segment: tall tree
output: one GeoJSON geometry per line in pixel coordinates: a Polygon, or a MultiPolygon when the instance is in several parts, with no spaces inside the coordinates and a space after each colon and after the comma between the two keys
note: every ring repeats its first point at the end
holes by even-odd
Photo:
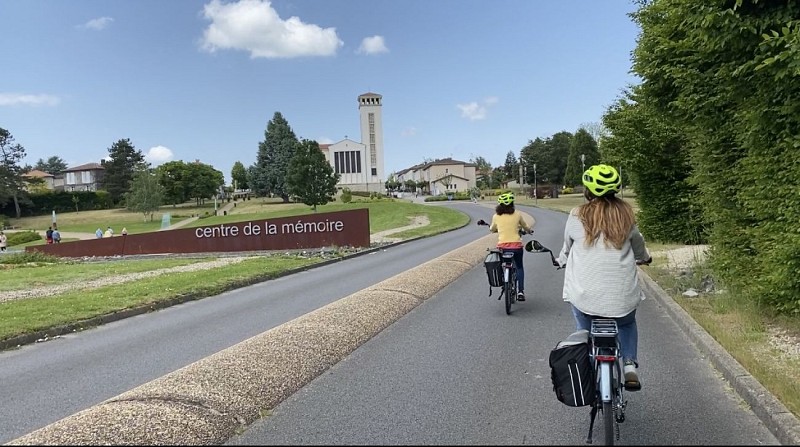
{"type": "Polygon", "coordinates": [[[26,154],[24,147],[15,142],[13,135],[6,129],[0,128],[0,200],[5,204],[10,199],[14,200],[15,212],[17,218],[21,217],[21,211],[19,203],[19,197],[23,189],[22,167],[19,165],[26,154]]]}
{"type": "Polygon", "coordinates": [[[126,206],[129,210],[143,213],[145,221],[152,221],[154,213],[158,211],[160,206],[164,204],[164,189],[159,182],[156,174],[147,168],[136,172],[130,185],[130,191],[125,194],[126,206]]]}
{"type": "Polygon", "coordinates": [[[194,199],[199,206],[205,199],[213,198],[224,184],[224,174],[210,165],[204,164],[198,161],[186,164],[188,177],[184,183],[187,196],[194,199]]]}
{"type": "Polygon", "coordinates": [[[248,183],[257,195],[273,194],[282,198],[286,204],[289,200],[289,195],[286,182],[286,175],[289,164],[295,153],[299,144],[298,140],[287,121],[280,112],[275,112],[273,119],[268,122],[264,141],[260,142],[256,162],[248,171],[248,183]]]}
{"type": "Polygon", "coordinates": [[[65,161],[61,157],[55,156],[51,156],[46,161],[40,158],[32,168],[38,170],[54,175],[60,174],[68,168],[68,167],[65,161]]]}
{"type": "Polygon", "coordinates": [[[555,182],[560,185],[563,184],[569,150],[572,142],[573,136],[570,132],[562,131],[553,135],[548,142],[549,154],[554,163],[556,169],[555,174],[555,182]]]}
{"type": "Polygon", "coordinates": [[[601,140],[609,135],[609,130],[602,121],[600,122],[586,122],[580,124],[579,128],[584,130],[589,133],[598,145],[598,148],[601,140]]]}
{"type": "Polygon", "coordinates": [[[103,160],[102,164],[105,169],[103,184],[114,202],[118,203],[124,198],[124,194],[129,191],[130,184],[136,171],[148,168],[150,164],[145,161],[144,156],[140,150],[136,150],[129,139],[121,139],[116,142],[108,149],[109,155],[107,160],[103,160]]]}
{"type": "Polygon", "coordinates": [[[164,202],[170,204],[175,205],[185,203],[189,198],[188,192],[189,188],[190,174],[189,169],[186,163],[178,160],[165,163],[156,168],[157,178],[164,191],[164,202]]]}
{"type": "Polygon", "coordinates": [[[339,174],[335,173],[320,149],[318,143],[312,140],[303,140],[289,164],[286,180],[288,193],[297,197],[305,204],[313,207],[315,213],[318,205],[323,205],[333,200],[337,191],[336,186],[340,178],[339,174]]]}
{"type": "Polygon", "coordinates": [[[571,140],[568,153],[563,184],[572,187],[582,184],[582,176],[584,169],[598,163],[600,159],[596,141],[586,129],[580,128],[576,132],[571,140]]]}
{"type": "Polygon", "coordinates": [[[231,172],[231,178],[235,189],[244,190],[249,189],[247,178],[247,171],[244,165],[240,161],[236,161],[233,166],[231,172]]]}
{"type": "Polygon", "coordinates": [[[530,183],[534,172],[533,165],[536,164],[536,171],[538,183],[541,184],[562,185],[563,181],[569,149],[572,138],[572,134],[565,131],[561,131],[546,139],[537,138],[526,145],[521,151],[521,155],[526,165],[526,182],[530,183]]]}
{"type": "Polygon", "coordinates": [[[505,181],[509,181],[515,179],[519,180],[519,162],[514,152],[509,150],[506,155],[505,161],[503,166],[504,178],[505,181]]]}
{"type": "Polygon", "coordinates": [[[480,156],[473,156],[470,161],[472,163],[476,165],[476,183],[479,188],[489,188],[489,178],[491,174],[492,168],[491,163],[487,161],[484,157],[480,156]]]}

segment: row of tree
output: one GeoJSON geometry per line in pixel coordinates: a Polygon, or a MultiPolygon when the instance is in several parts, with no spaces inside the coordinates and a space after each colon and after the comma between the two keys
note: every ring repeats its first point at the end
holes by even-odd
{"type": "MultiPolygon", "coordinates": [[[[129,139],[120,139],[108,149],[109,156],[101,161],[104,171],[100,187],[108,193],[112,206],[124,206],[143,213],[152,219],[152,214],[165,204],[179,204],[193,199],[199,204],[219,193],[225,181],[222,172],[198,161],[189,163],[173,161],[152,169],[140,150],[136,149],[129,139]]],[[[21,164],[26,152],[23,146],[15,142],[13,135],[8,130],[0,128],[0,203],[5,207],[9,202],[13,202],[16,217],[20,218],[21,202],[31,209],[40,209],[31,202],[29,190],[42,194],[41,179],[23,175],[35,169],[56,175],[63,173],[67,168],[66,164],[60,157],[52,156],[46,161],[40,158],[34,166],[21,164]]]]}
{"type": "Polygon", "coordinates": [[[570,187],[581,185],[581,177],[584,169],[601,160],[597,138],[602,135],[603,127],[596,123],[584,123],[574,134],[566,131],[558,132],[550,137],[531,140],[519,152],[519,156],[513,151],[508,152],[503,166],[493,167],[483,156],[474,156],[469,161],[476,165],[476,186],[481,189],[505,188],[510,180],[530,184],[536,183],[570,187]]]}
{"type": "Polygon", "coordinates": [[[694,0],[642,0],[632,18],[642,28],[633,55],[633,70],[643,81],[632,87],[607,112],[602,121],[611,133],[601,141],[604,158],[627,166],[639,200],[641,229],[656,240],[711,243],[710,265],[716,277],[729,288],[781,312],[800,313],[800,194],[797,186],[800,173],[800,1],[721,0],[701,3],[694,0]]]}

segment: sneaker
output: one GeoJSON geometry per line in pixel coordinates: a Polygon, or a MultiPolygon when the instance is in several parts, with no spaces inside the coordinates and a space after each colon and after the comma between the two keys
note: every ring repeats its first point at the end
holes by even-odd
{"type": "Polygon", "coordinates": [[[639,381],[637,370],[637,367],[634,361],[630,360],[626,360],[623,366],[624,386],[627,391],[637,391],[641,389],[641,384],[639,381]]]}
{"type": "Polygon", "coordinates": [[[517,301],[525,301],[525,296],[523,292],[519,292],[517,295],[517,301]]]}

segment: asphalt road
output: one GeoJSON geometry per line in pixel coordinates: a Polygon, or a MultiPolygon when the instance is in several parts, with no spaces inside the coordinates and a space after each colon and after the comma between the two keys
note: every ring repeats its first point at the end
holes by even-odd
{"type": "MultiPolygon", "coordinates": [[[[512,315],[507,317],[495,291],[489,298],[484,269],[479,266],[418,307],[274,409],[272,414],[229,442],[234,444],[582,444],[588,427],[588,409],[569,408],[558,402],[552,393],[547,362],[548,351],[575,328],[567,305],[560,300],[562,273],[553,270],[545,254],[526,254],[527,302],[517,304],[512,315]]],[[[114,396],[452,250],[485,235],[486,229],[472,225],[456,231],[412,242],[249,287],[0,354],[0,377],[5,401],[0,412],[0,443],[10,440],[114,396]]],[[[629,394],[628,419],[622,426],[621,445],[676,444],[732,445],[777,444],[775,438],[741,402],[654,300],[646,300],[639,313],[642,392],[629,394]]],[[[537,219],[536,238],[555,250],[560,247],[565,214],[521,206],[537,219]]],[[[491,208],[465,203],[445,204],[468,212],[474,219],[491,217],[491,208]]]]}

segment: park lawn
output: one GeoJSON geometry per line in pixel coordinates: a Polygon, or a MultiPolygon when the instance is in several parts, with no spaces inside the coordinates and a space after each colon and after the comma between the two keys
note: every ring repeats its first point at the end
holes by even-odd
{"type": "MultiPolygon", "coordinates": [[[[162,206],[153,216],[153,221],[145,220],[144,214],[123,209],[95,210],[64,212],[56,213],[56,221],[60,232],[70,232],[93,233],[99,228],[104,231],[109,225],[113,228],[117,236],[123,227],[127,229],[130,234],[144,233],[160,230],[163,214],[170,214],[171,223],[196,215],[203,215],[208,212],[213,213],[214,207],[213,201],[199,206],[192,202],[176,206],[170,205],[162,206]]],[[[18,219],[10,219],[9,224],[15,228],[43,231],[52,225],[52,214],[39,216],[25,217],[18,219]]]]}
{"type": "Polygon", "coordinates": [[[4,273],[0,277],[0,291],[20,290],[60,284],[66,281],[89,281],[107,276],[142,272],[203,262],[215,258],[181,258],[179,259],[146,259],[100,262],[59,262],[45,265],[15,264],[0,264],[0,270],[4,273]]]}
{"type": "MultiPolygon", "coordinates": [[[[366,208],[369,209],[370,233],[374,233],[404,226],[409,225],[413,216],[426,215],[432,224],[440,229],[444,227],[457,228],[464,225],[469,221],[469,217],[455,210],[449,208],[417,204],[398,200],[383,199],[372,201],[355,201],[347,204],[336,202],[318,206],[317,213],[323,213],[366,208]]],[[[214,216],[201,219],[190,223],[185,227],[210,226],[252,220],[257,220],[295,216],[314,213],[310,206],[302,204],[294,204],[290,207],[286,206],[273,210],[273,205],[267,206],[264,211],[250,214],[230,214],[226,216],[214,216]]]]}
{"type": "MultiPolygon", "coordinates": [[[[287,271],[308,266],[324,261],[322,257],[308,258],[296,256],[255,256],[250,259],[235,264],[204,270],[166,274],[143,280],[85,290],[78,290],[54,296],[0,302],[0,340],[70,324],[132,308],[189,297],[196,299],[216,295],[230,289],[277,277],[287,271]]],[[[107,261],[110,263],[127,261],[107,261]]]]}

